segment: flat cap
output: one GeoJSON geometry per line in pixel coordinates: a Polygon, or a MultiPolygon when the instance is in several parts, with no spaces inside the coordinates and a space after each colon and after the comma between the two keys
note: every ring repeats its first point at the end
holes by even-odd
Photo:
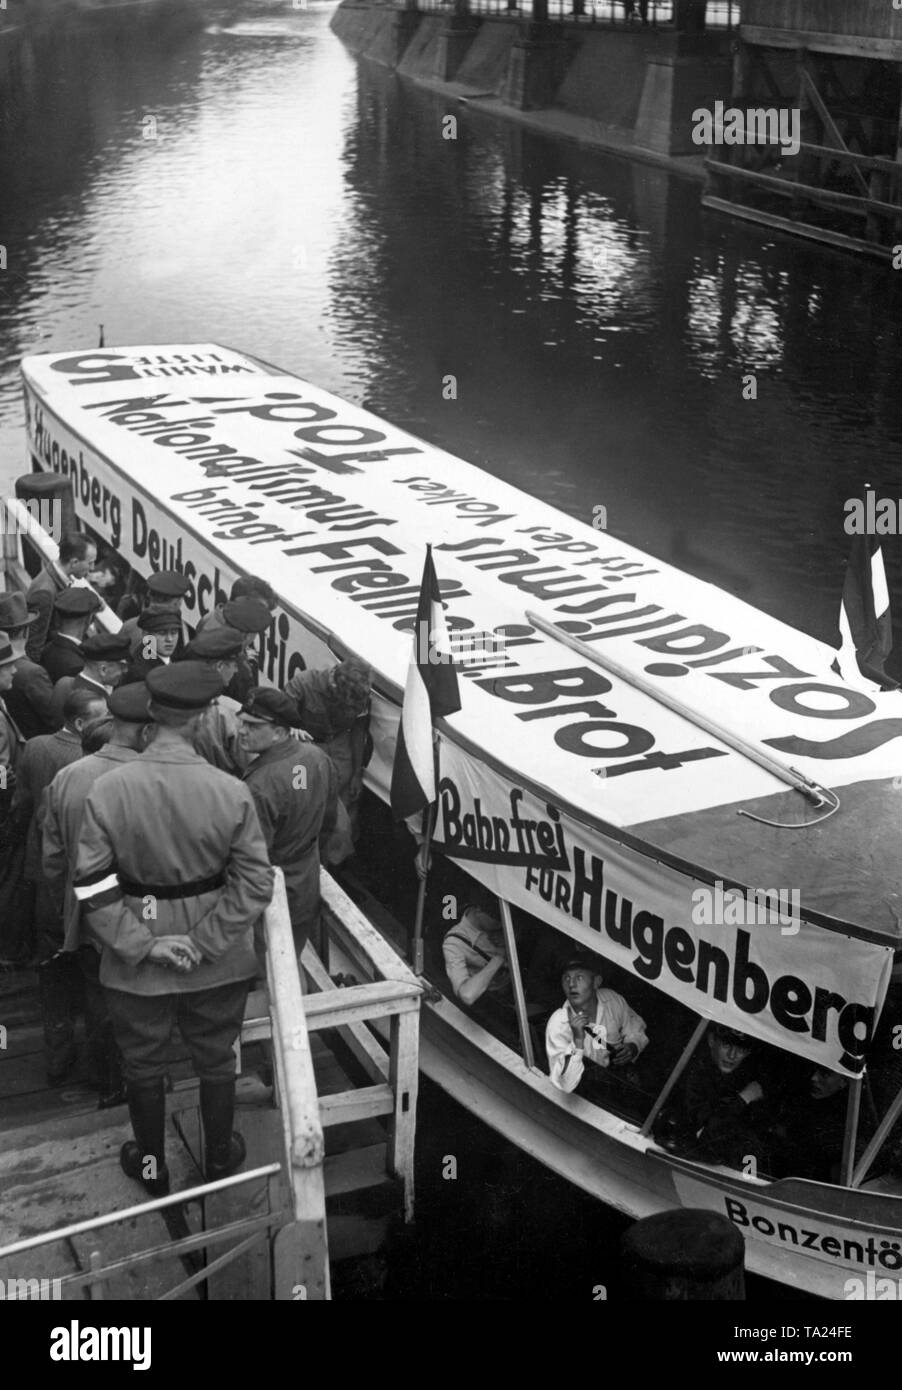
{"type": "Polygon", "coordinates": [[[144,632],[157,632],[175,629],[181,631],[182,623],[178,612],[172,609],[161,609],[150,607],[140,614],[137,619],[137,626],[144,632]]]}
{"type": "Polygon", "coordinates": [[[200,710],[224,692],[225,684],[214,670],[205,664],[197,661],[184,661],[155,668],[148,672],[146,682],[152,700],[164,707],[182,710],[200,710]]]}
{"type": "Polygon", "coordinates": [[[153,594],[168,598],[181,598],[187,595],[191,588],[191,583],[181,572],[174,570],[165,570],[150,574],[146,580],[147,589],[153,594]]]}
{"type": "Polygon", "coordinates": [[[108,697],[109,709],[114,718],[128,722],[141,723],[149,722],[151,717],[148,712],[149,690],[146,682],[135,682],[115,688],[108,697]]]}
{"type": "Polygon", "coordinates": [[[570,952],[566,959],[562,964],[560,973],[563,974],[571,970],[584,970],[594,974],[601,974],[601,963],[588,952],[578,948],[570,952]]]}
{"type": "Polygon", "coordinates": [[[70,587],[59,593],[54,600],[54,607],[55,611],[66,616],[85,616],[96,612],[102,605],[102,601],[91,591],[83,587],[70,587]]]}
{"type": "Polygon", "coordinates": [[[240,713],[278,725],[290,728],[302,727],[302,723],[295,701],[286,694],[275,689],[257,688],[250,692],[242,707],[240,713]]]}
{"type": "Polygon", "coordinates": [[[249,598],[240,598],[223,604],[222,614],[227,625],[244,633],[258,633],[268,629],[272,620],[269,609],[262,602],[249,598]]]}
{"type": "Polygon", "coordinates": [[[130,658],[131,642],[127,633],[124,637],[120,634],[101,632],[85,638],[79,646],[80,653],[88,660],[124,660],[130,658]]]}
{"type": "Polygon", "coordinates": [[[206,628],[195,636],[184,649],[184,658],[200,660],[222,660],[239,657],[244,648],[244,634],[235,628],[227,627],[218,628],[206,628]]]}

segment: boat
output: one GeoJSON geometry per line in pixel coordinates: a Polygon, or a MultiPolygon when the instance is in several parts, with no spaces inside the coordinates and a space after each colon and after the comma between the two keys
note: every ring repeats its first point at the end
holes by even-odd
{"type": "Polygon", "coordinates": [[[900,940],[900,891],[894,863],[902,764],[902,695],[836,672],[834,649],[606,533],[602,506],[574,518],[298,377],[222,344],[120,346],[26,357],[21,363],[30,467],[69,478],[79,521],[137,574],[178,567],[192,583],[184,605],[191,624],[210,611],[240,574],[259,574],[273,586],[280,603],[260,650],[261,678],[280,687],[302,666],[324,666],[353,653],[374,670],[368,791],[386,805],[413,637],[424,556],[431,545],[463,706],[436,724],[440,776],[432,855],[498,898],[510,958],[515,1028],[506,1030],[456,1001],[441,966],[442,911],[428,928],[421,968],[434,988],[422,1011],[421,1069],[453,1097],[540,1161],[603,1201],[637,1218],[677,1206],[717,1210],[742,1231],[748,1270],[827,1298],[850,1298],[902,1267],[902,1180],[874,1164],[902,1109],[901,1095],[856,1148],[859,1114],[900,940]],[[737,1029],[760,1044],[845,1078],[848,1117],[837,1182],[740,1170],[670,1152],[654,1140],[654,1121],[710,1023],[737,1029]],[[532,927],[600,956],[630,991],[650,993],[684,1022],[650,1041],[668,1063],[643,1115],[558,1090],[542,1066],[541,1026],[518,951],[532,927]]]}

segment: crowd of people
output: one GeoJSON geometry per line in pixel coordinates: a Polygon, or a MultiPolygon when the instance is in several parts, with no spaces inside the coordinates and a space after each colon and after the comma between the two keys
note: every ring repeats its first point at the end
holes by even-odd
{"type": "Polygon", "coordinates": [[[116,581],[115,562],[98,563],[97,548],[89,535],[64,535],[57,565],[45,567],[25,593],[0,594],[0,967],[37,970],[48,1084],[63,1085],[78,1068],[77,1026],[80,1016],[99,1109],[127,1102],[134,1136],[119,1155],[123,1170],[157,1197],[170,1190],[165,1154],[165,1094],[176,1027],[199,1078],[206,1178],[224,1178],[244,1161],[244,1143],[233,1127],[237,1039],[250,986],[265,971],[262,917],[273,893],[273,865],[284,871],[288,909],[298,957],[320,921],[320,863],[337,864],[354,852],[357,806],[368,752],[369,667],[353,658],[325,671],[301,669],[283,691],[260,687],[258,659],[259,636],[270,628],[277,600],[266,581],[245,576],[189,636],[182,607],[190,585],[179,571],[160,572],[129,586],[116,607],[123,624],[114,634],[96,625],[102,599],[80,580],[116,581]]]}

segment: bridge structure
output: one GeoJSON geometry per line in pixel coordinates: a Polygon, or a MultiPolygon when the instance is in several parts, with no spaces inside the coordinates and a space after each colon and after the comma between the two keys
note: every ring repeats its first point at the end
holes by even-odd
{"type": "Polygon", "coordinates": [[[897,258],[902,240],[902,10],[886,0],[743,0],[733,71],[732,110],[784,112],[796,123],[798,150],[792,153],[777,137],[773,122],[768,137],[749,143],[721,143],[710,151],[705,207],[884,261],[897,258]]]}

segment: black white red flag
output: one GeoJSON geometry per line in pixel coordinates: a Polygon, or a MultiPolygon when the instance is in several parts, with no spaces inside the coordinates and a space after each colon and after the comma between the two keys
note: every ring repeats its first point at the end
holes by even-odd
{"type": "Polygon", "coordinates": [[[892,629],[889,596],[880,542],[874,534],[853,536],[844,585],[839,619],[840,645],[833,669],[851,684],[864,688],[894,689],[899,687],[884,671],[884,665],[892,649],[892,629]]]}
{"type": "Polygon", "coordinates": [[[437,759],[433,736],[434,723],[437,718],[454,713],[461,708],[457,669],[451,658],[451,649],[431,549],[428,545],[418,603],[412,656],[408,672],[391,780],[391,805],[394,818],[401,821],[422,810],[437,799],[437,759]]]}

